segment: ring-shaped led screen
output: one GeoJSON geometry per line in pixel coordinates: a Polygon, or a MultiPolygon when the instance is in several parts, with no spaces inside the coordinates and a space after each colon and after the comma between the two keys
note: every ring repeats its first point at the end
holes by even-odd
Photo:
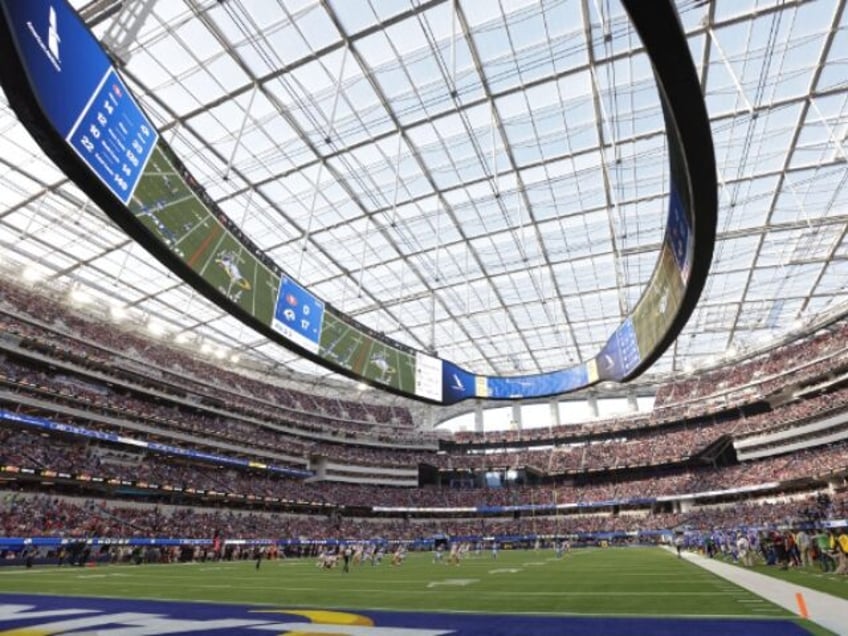
{"type": "Polygon", "coordinates": [[[379,334],[319,298],[265,256],[213,202],[157,132],[92,34],[66,0],[0,0],[0,80],[13,109],[45,151],[111,218],[168,267],[225,310],[272,339],[330,369],[396,393],[434,403],[449,404],[470,398],[503,399],[539,398],[582,389],[603,380],[626,381],[646,370],[666,349],[684,326],[700,295],[712,258],[716,219],[716,171],[710,127],[698,79],[679,19],[670,0],[627,0],[623,2],[652,62],[666,125],[670,181],[666,225],[657,263],[638,303],[593,359],[561,370],[522,376],[483,376],[379,334]]]}

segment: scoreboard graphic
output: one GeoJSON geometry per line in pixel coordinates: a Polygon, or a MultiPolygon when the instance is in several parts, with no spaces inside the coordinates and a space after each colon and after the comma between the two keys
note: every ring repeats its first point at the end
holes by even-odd
{"type": "Polygon", "coordinates": [[[294,343],[314,353],[318,352],[320,345],[320,337],[324,314],[324,303],[287,276],[283,276],[280,281],[279,290],[272,324],[272,328],[294,343]]]}
{"type": "Polygon", "coordinates": [[[598,374],[600,378],[613,380],[625,377],[636,368],[641,360],[641,355],[638,347],[636,330],[632,319],[628,317],[615,331],[596,358],[598,374]]]}
{"type": "Polygon", "coordinates": [[[125,205],[129,202],[158,138],[157,133],[133,99],[123,82],[114,69],[109,69],[104,75],[95,93],[66,139],[83,160],[125,205]]]}
{"type": "Polygon", "coordinates": [[[680,273],[684,285],[688,282],[691,271],[693,247],[693,238],[689,221],[687,217],[679,191],[673,180],[670,194],[668,224],[666,229],[665,242],[671,250],[680,273]]]}

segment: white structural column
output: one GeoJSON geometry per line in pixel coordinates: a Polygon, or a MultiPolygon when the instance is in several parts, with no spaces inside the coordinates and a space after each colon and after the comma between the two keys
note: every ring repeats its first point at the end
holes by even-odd
{"type": "Polygon", "coordinates": [[[639,407],[637,397],[634,392],[628,392],[627,396],[628,410],[629,412],[634,413],[639,411],[639,407]]]}
{"type": "Polygon", "coordinates": [[[484,431],[484,416],[482,403],[478,400],[475,405],[474,416],[474,429],[476,433],[482,434],[484,431]]]}
{"type": "Polygon", "coordinates": [[[515,426],[516,430],[523,430],[522,411],[520,402],[513,402],[511,409],[511,416],[515,426]]]}
{"type": "Polygon", "coordinates": [[[599,413],[598,401],[597,397],[594,393],[590,393],[587,397],[587,401],[590,411],[591,417],[598,417],[599,413]]]}

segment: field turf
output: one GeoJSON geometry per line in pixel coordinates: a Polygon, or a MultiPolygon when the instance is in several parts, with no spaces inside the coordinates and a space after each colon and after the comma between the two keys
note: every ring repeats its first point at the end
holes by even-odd
{"type": "MultiPolygon", "coordinates": [[[[560,620],[579,620],[575,617],[629,617],[633,621],[695,618],[687,634],[734,633],[729,625],[743,623],[750,626],[749,634],[809,633],[817,636],[830,633],[772,604],[661,549],[649,548],[577,549],[559,561],[551,551],[502,551],[496,561],[487,553],[466,559],[458,566],[433,563],[430,553],[412,554],[404,564],[396,568],[385,562],[375,568],[367,564],[352,567],[350,571],[316,569],[314,559],[263,561],[258,571],[253,561],[164,565],[74,567],[37,566],[31,570],[5,568],[0,579],[0,593],[68,595],[136,599],[174,600],[330,610],[477,613],[483,615],[532,615],[568,617],[560,620]],[[717,628],[715,621],[727,621],[727,629],[717,628]],[[705,629],[693,627],[704,620],[705,629]]],[[[638,634],[668,633],[642,626],[638,634]]],[[[596,633],[621,633],[597,628],[596,633]]]]}

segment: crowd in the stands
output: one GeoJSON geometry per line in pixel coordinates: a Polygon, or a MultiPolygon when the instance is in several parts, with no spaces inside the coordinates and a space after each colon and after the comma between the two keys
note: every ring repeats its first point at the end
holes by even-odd
{"type": "Polygon", "coordinates": [[[844,519],[848,513],[848,495],[838,494],[827,498],[827,504],[822,506],[821,493],[811,493],[803,498],[742,501],[718,506],[702,506],[680,513],[652,512],[621,514],[578,511],[511,517],[496,516],[459,519],[387,519],[351,517],[336,513],[306,516],[261,512],[244,512],[204,508],[143,505],[123,506],[119,503],[92,499],[84,500],[45,496],[23,496],[7,493],[0,502],[0,532],[9,537],[57,536],[68,537],[170,537],[210,539],[214,537],[250,539],[371,539],[408,540],[424,538],[443,533],[452,536],[495,536],[533,534],[547,535],[586,532],[624,532],[687,529],[711,530],[744,526],[772,526],[817,523],[824,519],[844,519]]]}
{"type": "MultiPolygon", "coordinates": [[[[668,418],[670,408],[693,397],[713,395],[732,386],[728,381],[760,385],[767,380],[799,383],[822,364],[832,371],[848,353],[842,338],[848,329],[842,322],[801,342],[791,343],[728,372],[708,374],[690,383],[661,388],[656,413],[537,432],[505,433],[488,441],[507,441],[513,437],[554,437],[559,444],[555,449],[463,454],[458,446],[449,454],[360,445],[356,426],[371,426],[371,433],[385,426],[400,431],[412,424],[408,410],[312,396],[228,371],[136,335],[76,316],[57,302],[6,282],[0,282],[5,294],[0,304],[0,320],[4,334],[18,334],[18,347],[92,370],[93,376],[74,375],[73,368],[49,372],[6,359],[0,363],[0,374],[5,375],[5,389],[92,411],[95,422],[98,414],[121,418],[130,429],[157,427],[156,435],[176,431],[190,435],[184,442],[197,445],[246,444],[264,460],[305,467],[310,457],[327,456],[335,465],[343,464],[412,468],[423,462],[454,470],[496,467],[527,467],[552,474],[680,462],[728,433],[739,434],[790,421],[796,421],[845,408],[848,391],[835,391],[755,416],[711,422],[710,418],[683,427],[668,418]],[[312,426],[312,432],[342,432],[345,445],[303,435],[312,426]],[[663,424],[654,435],[623,434],[663,424]],[[621,431],[623,436],[597,440],[602,431],[621,431]],[[580,443],[579,436],[592,433],[595,443],[580,443]],[[49,315],[53,318],[48,325],[39,319],[49,315]],[[788,364],[793,373],[780,373],[788,364]],[[110,382],[115,373],[123,382],[110,382]],[[567,445],[572,439],[581,445],[567,445]]],[[[458,441],[473,439],[460,433],[458,441]]]]}
{"type": "Polygon", "coordinates": [[[310,456],[325,456],[335,463],[395,467],[417,467],[419,463],[432,464],[444,469],[485,469],[491,467],[526,467],[553,474],[603,469],[662,464],[682,461],[727,434],[739,435],[844,411],[848,405],[848,388],[842,388],[783,405],[766,413],[733,419],[703,419],[698,424],[651,427],[636,438],[632,430],[604,439],[578,445],[562,444],[553,449],[462,454],[458,449],[448,454],[325,442],[294,436],[275,424],[248,418],[222,410],[204,410],[184,400],[162,403],[161,396],[123,390],[94,377],[84,378],[59,369],[50,371],[7,358],[0,358],[0,387],[13,393],[5,402],[23,401],[27,396],[86,411],[88,426],[100,429],[115,429],[102,416],[118,417],[125,427],[145,436],[153,426],[161,436],[173,431],[187,433],[190,438],[174,443],[213,446],[215,441],[244,447],[243,453],[260,452],[266,461],[305,467],[310,456]]]}
{"type": "Polygon", "coordinates": [[[54,300],[0,278],[0,332],[18,337],[22,345],[120,377],[138,379],[142,373],[146,382],[171,393],[184,390],[194,394],[225,400],[228,408],[240,405],[304,430],[341,437],[360,435],[365,437],[418,440],[422,436],[414,431],[411,414],[407,408],[325,397],[289,388],[217,366],[164,344],[158,343],[112,324],[85,319],[72,313],[67,307],[54,300]]]}
{"type": "Polygon", "coordinates": [[[664,416],[664,410],[670,410],[682,405],[697,404],[705,399],[718,400],[723,397],[744,391],[753,390],[757,396],[765,396],[789,386],[801,385],[835,372],[848,372],[848,321],[842,320],[807,337],[792,341],[741,363],[721,366],[705,373],[679,379],[661,386],[657,391],[654,407],[660,416],[664,416]]]}
{"type": "MultiPolygon", "coordinates": [[[[711,468],[679,465],[729,435],[737,437],[781,429],[848,411],[848,389],[839,381],[848,371],[848,321],[840,322],[802,341],[787,344],[749,362],[665,385],[658,394],[654,412],[578,425],[486,435],[457,434],[447,453],[436,453],[435,438],[415,432],[409,409],[318,396],[226,369],[124,330],[77,316],[61,304],[0,279],[0,407],[102,432],[282,466],[331,468],[356,480],[355,467],[412,469],[424,464],[441,468],[443,475],[517,467],[566,480],[555,485],[498,488],[404,487],[291,479],[254,468],[239,469],[182,460],[129,445],[98,445],[78,436],[58,436],[8,423],[0,425],[0,467],[51,472],[84,487],[84,477],[122,481],[152,492],[179,492],[182,503],[241,503],[238,509],[127,507],[114,502],[77,503],[44,497],[7,497],[0,509],[0,528],[5,534],[140,535],[210,536],[212,532],[249,537],[325,537],[331,534],[413,539],[410,534],[442,531],[458,534],[527,532],[530,523],[538,533],[669,528],[684,524],[713,525],[753,519],[775,523],[797,513],[796,503],[701,508],[685,513],[652,513],[641,499],[761,487],[779,490],[779,483],[833,474],[848,469],[848,440],[727,467],[711,468]],[[373,507],[414,508],[471,508],[570,504],[570,514],[509,518],[420,520],[403,518],[367,519],[325,514],[328,507],[369,510],[373,507]],[[784,394],[773,408],[756,413],[739,408],[779,392],[784,394]],[[261,512],[243,500],[246,496],[275,504],[313,502],[300,507],[267,505],[278,512],[261,512]],[[633,514],[610,514],[612,502],[631,502],[633,514]],[[508,447],[511,442],[539,440],[541,449],[508,447]],[[653,467],[650,476],[635,477],[623,468],[653,467]],[[790,400],[792,391],[808,391],[803,399],[790,400]],[[492,446],[485,452],[474,446],[483,439],[492,446]],[[299,516],[291,511],[312,510],[313,516],[299,516]],[[574,510],[596,510],[594,514],[574,514],[574,510]]],[[[845,497],[836,497],[833,510],[845,512],[845,497]]],[[[825,433],[845,431],[838,423],[825,433]]]]}
{"type": "MultiPolygon", "coordinates": [[[[678,426],[653,427],[635,436],[636,431],[622,431],[605,439],[560,444],[551,449],[498,452],[497,448],[485,453],[480,452],[463,454],[455,452],[438,456],[438,466],[444,468],[481,470],[490,467],[533,467],[549,474],[573,473],[582,471],[668,464],[683,461],[727,435],[739,437],[763,431],[781,430],[791,423],[796,426],[811,420],[844,413],[848,408],[848,386],[830,392],[781,405],[767,412],[747,417],[742,415],[734,419],[705,420],[697,424],[678,426]]],[[[836,424],[824,431],[829,434],[844,430],[844,426],[836,424]]],[[[794,442],[824,434],[824,432],[812,432],[804,438],[792,438],[794,442]]]]}
{"type": "Polygon", "coordinates": [[[416,466],[428,456],[424,453],[402,448],[386,448],[358,446],[297,437],[266,422],[263,426],[258,422],[201,411],[175,403],[167,404],[143,398],[141,394],[131,395],[94,380],[81,381],[62,373],[45,371],[0,357],[0,388],[13,392],[2,401],[12,405],[23,402],[25,397],[49,401],[50,405],[84,409],[91,414],[84,418],[84,427],[101,429],[110,428],[104,416],[120,419],[125,429],[148,433],[151,427],[157,427],[166,436],[170,430],[189,434],[191,443],[195,445],[214,445],[214,441],[239,444],[251,452],[261,449],[270,453],[269,458],[280,463],[293,463],[303,465],[306,457],[313,455],[325,455],[338,461],[357,464],[378,464],[388,466],[416,466]]]}
{"type": "Polygon", "coordinates": [[[214,492],[220,495],[246,496],[285,502],[307,502],[344,507],[462,507],[567,504],[596,504],[615,500],[619,501],[750,488],[811,477],[825,477],[846,469],[848,440],[786,455],[720,468],[702,467],[659,470],[647,477],[622,477],[612,480],[596,479],[540,486],[514,486],[506,488],[452,488],[447,485],[416,488],[327,482],[305,483],[301,480],[238,468],[223,469],[213,464],[182,461],[154,453],[138,454],[113,451],[111,447],[100,447],[70,438],[46,437],[37,433],[0,426],[0,466],[13,466],[17,475],[24,468],[66,475],[76,481],[97,477],[108,483],[111,479],[131,483],[161,493],[214,492]]]}

